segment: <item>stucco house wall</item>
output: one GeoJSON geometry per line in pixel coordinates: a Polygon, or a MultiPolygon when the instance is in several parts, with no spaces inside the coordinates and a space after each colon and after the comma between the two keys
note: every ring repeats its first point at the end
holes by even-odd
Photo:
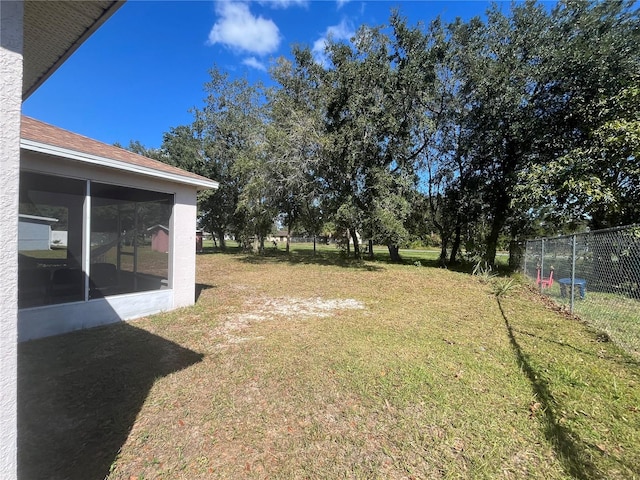
{"type": "Polygon", "coordinates": [[[176,192],[175,197],[174,214],[171,219],[171,230],[174,240],[171,245],[170,252],[170,278],[174,279],[171,285],[174,290],[174,308],[193,305],[195,297],[195,282],[196,266],[195,243],[197,207],[197,197],[183,190],[176,192]]]}
{"type": "MultiPolygon", "coordinates": [[[[25,121],[21,116],[22,103],[89,37],[123,4],[124,0],[95,0],[91,2],[53,2],[16,0],[0,3],[0,132],[0,230],[0,261],[3,283],[0,292],[0,451],[0,479],[7,480],[17,479],[17,436],[18,334],[19,326],[28,332],[24,338],[61,333],[60,328],[52,319],[72,319],[63,327],[67,330],[120,320],[193,303],[195,294],[195,189],[200,188],[217,188],[217,183],[185,172],[177,173],[168,165],[151,165],[149,159],[133,158],[131,153],[110,151],[114,156],[100,159],[82,154],[70,157],[52,167],[51,162],[30,154],[23,154],[26,171],[50,172],[85,179],[94,173],[99,182],[121,182],[125,186],[133,182],[136,188],[150,188],[171,193],[175,202],[170,223],[173,232],[170,240],[171,260],[168,265],[170,284],[159,290],[125,295],[108,295],[88,301],[79,302],[19,309],[19,248],[18,244],[21,160],[21,149],[25,144],[21,134],[25,121]],[[130,162],[127,174],[117,170],[124,163],[130,162]],[[111,168],[99,167],[103,159],[111,168]],[[84,324],[80,316],[92,318],[84,324]],[[184,249],[176,245],[185,240],[184,249]]],[[[78,224],[69,225],[67,252],[81,244],[85,252],[91,251],[90,233],[84,224],[79,239],[78,224]]],[[[60,137],[69,138],[69,132],[54,131],[48,140],[62,152],[67,146],[59,143],[60,137]]],[[[91,202],[90,197],[86,197],[83,213],[83,223],[90,225],[86,215],[91,202]]],[[[81,147],[91,147],[93,141],[86,139],[75,143],[81,147]]],[[[82,269],[90,265],[90,254],[84,254],[82,269]]],[[[167,205],[169,197],[161,195],[167,205]]]]}
{"type": "Polygon", "coordinates": [[[22,2],[0,2],[0,88],[0,212],[0,229],[2,236],[0,247],[0,265],[2,265],[2,287],[0,291],[0,431],[3,435],[0,444],[0,478],[9,480],[17,477],[17,325],[18,271],[16,259],[18,250],[18,238],[17,234],[20,142],[20,117],[22,101],[23,59],[23,18],[24,6],[22,2]]]}
{"type": "Polygon", "coordinates": [[[0,441],[0,479],[9,480],[17,478],[17,413],[18,357],[17,353],[18,319],[18,228],[20,161],[21,115],[22,102],[32,93],[101,25],[125,2],[118,0],[98,0],[91,2],[51,2],[14,0],[16,1],[0,1],[0,209],[0,231],[2,235],[0,243],[0,261],[3,284],[0,290],[0,430],[2,434],[0,441]],[[43,22],[53,27],[43,34],[41,26],[43,22]]]}

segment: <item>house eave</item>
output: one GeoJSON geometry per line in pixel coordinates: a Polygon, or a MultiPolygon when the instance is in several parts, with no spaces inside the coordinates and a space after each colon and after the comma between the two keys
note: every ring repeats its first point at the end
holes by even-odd
{"type": "Polygon", "coordinates": [[[23,82],[23,102],[45,82],[84,42],[125,3],[125,0],[115,0],[107,3],[98,15],[94,16],[86,10],[92,2],[85,2],[88,6],[84,7],[82,2],[74,2],[74,8],[81,11],[77,12],[90,21],[83,30],[72,30],[60,32],[53,38],[51,34],[46,38],[52,54],[38,66],[32,64],[31,59],[35,58],[35,53],[41,50],[42,46],[32,33],[32,27],[37,29],[38,22],[55,22],[58,9],[56,3],[61,4],[65,2],[49,2],[34,0],[27,0],[25,12],[25,31],[29,34],[25,46],[25,61],[23,82]],[[32,39],[35,43],[31,44],[32,39]]]}
{"type": "Polygon", "coordinates": [[[197,179],[172,173],[161,171],[108,158],[64,148],[26,139],[21,139],[20,144],[20,148],[25,150],[44,154],[80,162],[92,165],[136,174],[156,178],[175,183],[190,185],[195,187],[199,190],[212,189],[218,189],[219,183],[213,180],[197,179]]]}

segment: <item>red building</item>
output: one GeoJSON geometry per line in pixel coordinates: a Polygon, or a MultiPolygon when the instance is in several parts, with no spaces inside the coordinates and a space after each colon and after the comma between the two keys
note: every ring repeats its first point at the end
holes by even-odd
{"type": "Polygon", "coordinates": [[[151,232],[151,246],[153,251],[156,251],[166,253],[169,251],[169,229],[162,225],[154,225],[147,230],[151,232]]]}

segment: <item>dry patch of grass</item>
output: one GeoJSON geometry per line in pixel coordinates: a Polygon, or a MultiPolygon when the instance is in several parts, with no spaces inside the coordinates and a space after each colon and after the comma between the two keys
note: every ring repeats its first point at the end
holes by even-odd
{"type": "MultiPolygon", "coordinates": [[[[219,344],[220,348],[250,340],[251,338],[239,336],[243,331],[248,329],[254,324],[258,322],[270,321],[276,318],[296,319],[319,318],[331,317],[336,311],[352,309],[363,309],[364,305],[356,300],[350,299],[323,299],[319,297],[313,298],[292,298],[288,297],[276,298],[263,297],[247,300],[243,313],[232,314],[217,328],[213,332],[214,336],[223,336],[227,342],[219,344]]],[[[256,337],[260,340],[265,337],[256,337]]]]}
{"type": "MultiPolygon", "coordinates": [[[[318,257],[273,255],[265,258],[218,254],[198,256],[198,280],[204,287],[196,306],[131,323],[141,344],[159,342],[161,347],[121,358],[126,372],[151,370],[138,384],[137,401],[124,405],[134,412],[110,413],[122,434],[109,468],[83,478],[133,479],[289,478],[640,478],[640,402],[638,364],[594,331],[547,308],[525,289],[512,289],[497,300],[490,286],[470,276],[445,270],[374,262],[348,262],[326,253],[318,257]],[[166,366],[158,371],[152,368],[161,361],[166,366]]],[[[75,334],[58,338],[59,355],[75,359],[100,353],[108,328],[76,334],[96,341],[78,344],[75,334]]],[[[51,388],[65,390],[58,370],[34,362],[28,373],[59,379],[51,388]]],[[[29,365],[50,340],[26,345],[21,362],[29,365]]],[[[65,359],[66,368],[82,373],[86,366],[65,359]]],[[[72,462],[81,462],[88,452],[79,447],[72,462]]],[[[94,431],[97,436],[109,434],[109,426],[94,431]]],[[[132,392],[121,389],[108,400],[132,392]]],[[[66,391],[65,399],[84,394],[66,391]]],[[[91,377],[99,383],[100,369],[91,377]]],[[[54,472],[46,478],[64,478],[54,472]]]]}

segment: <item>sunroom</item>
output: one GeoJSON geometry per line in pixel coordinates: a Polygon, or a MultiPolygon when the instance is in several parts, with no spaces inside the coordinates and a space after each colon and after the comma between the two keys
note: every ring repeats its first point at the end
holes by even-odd
{"type": "Polygon", "coordinates": [[[45,218],[52,230],[49,244],[19,238],[18,285],[19,315],[18,335],[21,341],[134,318],[193,304],[195,300],[196,199],[198,190],[218,187],[217,182],[113,146],[107,145],[23,116],[21,132],[21,160],[19,213],[24,219],[45,218]],[[162,242],[158,242],[158,226],[162,226],[162,242]]]}

